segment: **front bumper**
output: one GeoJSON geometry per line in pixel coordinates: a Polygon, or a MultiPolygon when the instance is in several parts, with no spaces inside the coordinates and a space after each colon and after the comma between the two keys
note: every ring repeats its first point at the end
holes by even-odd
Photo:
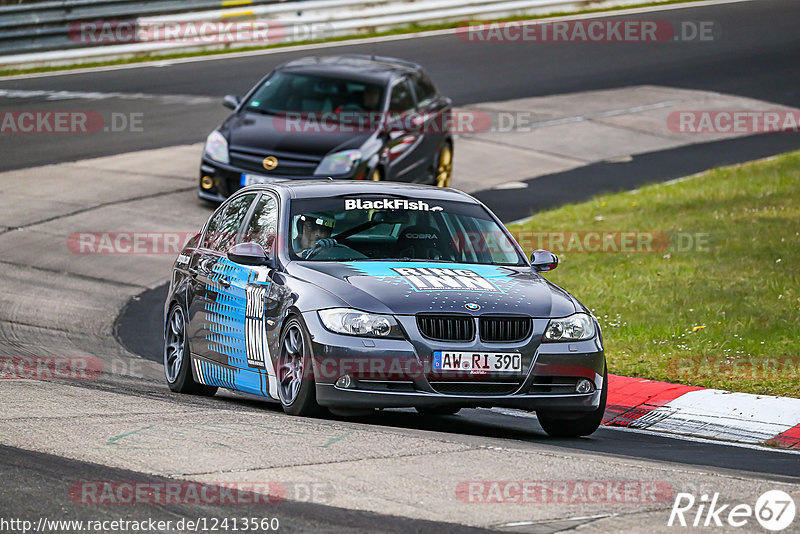
{"type": "MultiPolygon", "coordinates": [[[[228,164],[224,164],[211,160],[204,155],[200,166],[199,175],[198,194],[199,198],[215,202],[221,202],[243,187],[242,182],[242,174],[260,175],[275,181],[302,180],[327,180],[328,176],[312,175],[283,175],[279,173],[260,172],[236,167],[228,164]]],[[[360,166],[355,169],[353,176],[364,176],[364,170],[360,166]]],[[[351,179],[351,176],[341,176],[336,179],[351,179]]]]}
{"type": "Polygon", "coordinates": [[[442,406],[465,407],[502,407],[532,410],[563,411],[592,411],[598,408],[602,391],[605,363],[604,351],[598,339],[572,343],[537,343],[548,320],[539,320],[530,339],[522,343],[502,344],[482,344],[478,341],[469,344],[441,343],[423,339],[411,328],[409,318],[398,317],[411,339],[372,339],[336,334],[324,329],[315,311],[302,315],[311,335],[317,402],[322,406],[344,408],[435,407],[442,406]],[[449,350],[483,352],[521,352],[526,362],[522,373],[513,377],[497,375],[447,377],[433,371],[430,364],[433,350],[449,350]],[[575,393],[575,385],[580,378],[589,379],[596,387],[591,393],[575,393]],[[336,384],[337,380],[346,374],[351,378],[349,388],[336,384]]]}

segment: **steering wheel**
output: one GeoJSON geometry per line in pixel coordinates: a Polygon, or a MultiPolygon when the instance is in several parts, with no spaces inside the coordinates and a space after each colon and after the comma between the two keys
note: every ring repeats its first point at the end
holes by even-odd
{"type": "Polygon", "coordinates": [[[323,251],[328,250],[334,248],[344,248],[355,251],[350,247],[343,244],[338,243],[334,238],[328,238],[319,240],[305,258],[307,260],[311,259],[323,251]]]}

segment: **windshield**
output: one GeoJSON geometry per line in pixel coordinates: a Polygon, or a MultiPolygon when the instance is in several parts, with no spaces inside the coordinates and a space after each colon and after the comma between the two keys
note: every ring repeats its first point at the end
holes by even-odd
{"type": "Polygon", "coordinates": [[[282,113],[343,112],[363,112],[380,111],[383,100],[383,88],[379,85],[365,82],[308,75],[278,71],[268,78],[255,92],[246,104],[247,109],[272,114],[282,113]]]}
{"type": "Polygon", "coordinates": [[[496,222],[482,206],[463,202],[425,200],[383,195],[326,198],[293,200],[291,207],[290,255],[296,260],[323,261],[387,260],[396,261],[431,261],[451,263],[510,265],[525,265],[524,259],[519,253],[508,233],[496,222]]]}

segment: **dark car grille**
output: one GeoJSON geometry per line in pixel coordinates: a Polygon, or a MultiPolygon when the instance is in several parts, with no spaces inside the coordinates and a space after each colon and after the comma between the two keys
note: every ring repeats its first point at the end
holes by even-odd
{"type": "Polygon", "coordinates": [[[532,326],[532,322],[530,318],[524,317],[481,317],[479,322],[480,336],[482,341],[489,342],[518,342],[527,338],[530,334],[532,326]]]}
{"type": "Polygon", "coordinates": [[[470,341],[474,339],[475,333],[474,321],[472,317],[468,316],[446,315],[419,315],[417,318],[417,325],[422,335],[427,338],[440,341],[470,341]]]}
{"type": "Polygon", "coordinates": [[[231,165],[242,170],[251,171],[256,174],[282,176],[312,176],[321,159],[320,157],[292,154],[277,152],[264,152],[264,153],[231,148],[230,153],[230,161],[231,165]],[[265,170],[263,166],[263,159],[270,155],[274,156],[278,159],[278,164],[276,168],[270,171],[265,170]]]}
{"type": "Polygon", "coordinates": [[[481,382],[477,381],[465,382],[443,381],[431,381],[430,384],[433,389],[442,394],[457,395],[508,395],[512,394],[518,390],[520,386],[520,382],[481,382]]]}

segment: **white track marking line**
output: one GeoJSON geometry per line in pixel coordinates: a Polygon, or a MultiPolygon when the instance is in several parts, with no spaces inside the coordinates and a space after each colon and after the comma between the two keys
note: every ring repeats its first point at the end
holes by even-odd
{"type": "Polygon", "coordinates": [[[216,103],[219,99],[206,96],[184,95],[165,95],[141,93],[97,92],[50,90],[30,90],[0,89],[0,98],[20,99],[43,98],[47,101],[78,100],[85,100],[96,101],[114,98],[126,100],[144,100],[157,101],[167,104],[179,104],[192,105],[216,103]]]}
{"type": "MultiPolygon", "coordinates": [[[[709,444],[729,446],[776,453],[800,455],[800,450],[793,450],[748,443],[726,441],[669,432],[613,426],[602,426],[599,428],[617,431],[645,434],[653,436],[658,436],[666,438],[709,444]]],[[[512,417],[531,419],[536,419],[535,413],[522,410],[518,410],[502,408],[490,408],[489,411],[512,417]]]]}

